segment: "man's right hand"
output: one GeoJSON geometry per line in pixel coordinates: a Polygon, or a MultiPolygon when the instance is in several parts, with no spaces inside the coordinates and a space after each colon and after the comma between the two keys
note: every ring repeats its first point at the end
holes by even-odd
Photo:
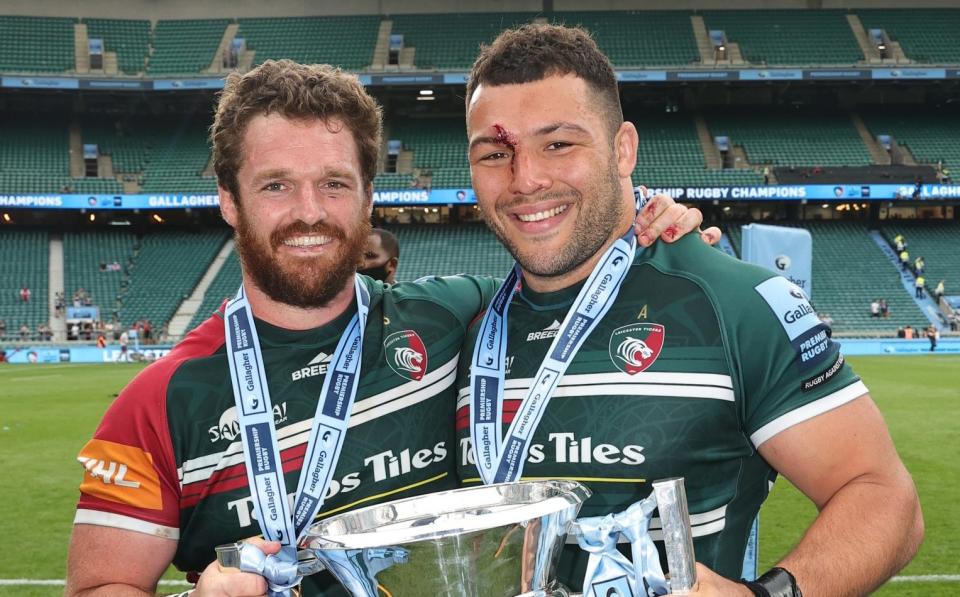
{"type": "MultiPolygon", "coordinates": [[[[267,592],[267,583],[263,576],[252,573],[241,571],[237,568],[223,567],[214,559],[202,573],[191,597],[265,597],[267,592]]],[[[268,555],[275,554],[280,551],[280,543],[272,541],[266,541],[260,538],[252,538],[244,541],[255,546],[268,555]]]]}

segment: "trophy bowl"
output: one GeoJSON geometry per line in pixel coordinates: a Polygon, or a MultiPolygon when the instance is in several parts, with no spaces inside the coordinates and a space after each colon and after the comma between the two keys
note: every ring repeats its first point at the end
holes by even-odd
{"type": "Polygon", "coordinates": [[[478,597],[559,596],[567,593],[553,581],[553,572],[571,522],[575,519],[583,502],[591,495],[587,488],[575,481],[551,480],[489,485],[430,494],[384,503],[338,515],[311,525],[300,546],[311,551],[355,597],[473,596],[478,597]]]}

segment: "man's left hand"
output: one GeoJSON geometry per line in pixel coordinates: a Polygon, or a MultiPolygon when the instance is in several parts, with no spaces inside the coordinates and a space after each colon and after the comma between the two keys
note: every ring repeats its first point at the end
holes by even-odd
{"type": "MultiPolygon", "coordinates": [[[[713,245],[719,242],[722,234],[719,228],[714,226],[702,231],[698,230],[703,220],[703,213],[698,208],[689,208],[681,204],[676,203],[673,198],[665,194],[659,194],[649,199],[636,218],[634,228],[638,244],[642,247],[648,247],[659,238],[669,243],[691,232],[697,231],[704,242],[713,245]]],[[[646,189],[642,186],[640,191],[646,195],[646,189]]]]}

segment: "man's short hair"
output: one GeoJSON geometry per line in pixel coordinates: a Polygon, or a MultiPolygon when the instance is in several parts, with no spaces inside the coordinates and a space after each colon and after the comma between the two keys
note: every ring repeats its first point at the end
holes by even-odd
{"type": "Polygon", "coordinates": [[[237,175],[243,161],[243,139],[248,122],[256,116],[276,113],[286,118],[307,120],[316,119],[327,121],[338,118],[352,133],[358,149],[362,180],[366,191],[371,193],[373,180],[376,173],[382,137],[382,115],[380,106],[363,88],[356,76],[329,65],[306,65],[287,60],[268,60],[245,74],[230,73],[220,95],[214,121],[210,129],[214,168],[220,185],[239,198],[237,175]]]}
{"type": "Polygon", "coordinates": [[[390,231],[380,228],[372,228],[371,233],[377,234],[381,240],[381,245],[389,257],[399,259],[400,253],[399,245],[397,237],[390,231]]]}
{"type": "Polygon", "coordinates": [[[589,32],[581,27],[570,27],[559,25],[534,23],[503,31],[491,44],[483,46],[469,73],[466,91],[466,101],[468,108],[473,94],[480,85],[495,86],[539,81],[551,76],[572,74],[584,80],[599,100],[598,111],[606,117],[612,136],[623,122],[623,117],[615,71],[609,59],[599,48],[589,32]]]}

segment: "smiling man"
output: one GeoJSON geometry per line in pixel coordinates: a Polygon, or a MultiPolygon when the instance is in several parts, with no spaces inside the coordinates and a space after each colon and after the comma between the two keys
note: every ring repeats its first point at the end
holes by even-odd
{"type": "MultiPolygon", "coordinates": [[[[267,61],[250,72],[228,76],[211,131],[223,218],[234,228],[244,283],[236,297],[194,330],[165,357],[144,370],[123,390],[78,458],[85,469],[68,560],[67,595],[152,595],[170,562],[199,579],[193,597],[263,595],[268,586],[261,576],[222,568],[215,562],[215,546],[262,534],[276,542],[258,542],[264,551],[289,556],[297,535],[316,518],[381,501],[452,488],[455,482],[453,454],[456,367],[466,328],[492,294],[496,284],[488,278],[456,276],[388,286],[356,274],[370,229],[373,187],[382,139],[380,109],[354,76],[328,66],[267,61]],[[284,496],[294,496],[287,511],[284,496]]],[[[655,237],[671,223],[686,232],[699,226],[699,215],[661,197],[637,227],[655,237]]],[[[329,575],[321,572],[304,580],[304,595],[344,595],[329,575]]]]}
{"type": "MultiPolygon", "coordinates": [[[[463,484],[546,478],[576,479],[593,489],[580,515],[600,515],[622,511],[651,492],[651,480],[681,476],[686,480],[702,595],[777,595],[858,595],[868,593],[902,567],[917,551],[923,528],[915,487],[895,451],[879,411],[798,288],[767,270],[741,263],[691,238],[634,251],[629,232],[635,213],[631,177],[637,157],[638,135],[634,125],[623,121],[613,67],[585,30],[548,25],[530,25],[505,32],[481,52],[469,76],[466,99],[472,180],[485,221],[518,261],[481,322],[473,324],[467,344],[475,350],[471,363],[461,362],[458,384],[458,466],[463,484]],[[798,545],[756,584],[737,584],[750,527],[778,472],[795,484],[821,511],[798,545]]],[[[578,590],[583,581],[587,554],[568,544],[559,565],[560,580],[578,590]]]]}

